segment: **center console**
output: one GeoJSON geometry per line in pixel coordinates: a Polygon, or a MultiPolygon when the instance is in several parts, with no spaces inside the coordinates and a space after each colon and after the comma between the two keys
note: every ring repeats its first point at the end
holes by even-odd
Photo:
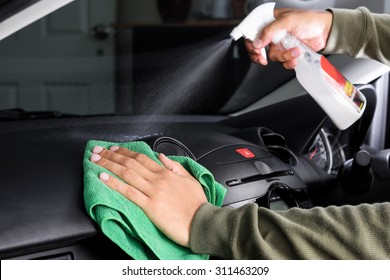
{"type": "Polygon", "coordinates": [[[146,140],[156,151],[169,155],[189,156],[196,161],[211,171],[217,181],[224,186],[227,190],[223,205],[236,208],[248,203],[256,203],[261,206],[273,209],[286,209],[293,207],[311,208],[312,204],[308,197],[305,184],[294,169],[298,161],[297,157],[289,150],[283,137],[265,128],[253,128],[230,135],[215,133],[194,137],[187,137],[183,135],[172,137],[156,137],[146,140]]]}

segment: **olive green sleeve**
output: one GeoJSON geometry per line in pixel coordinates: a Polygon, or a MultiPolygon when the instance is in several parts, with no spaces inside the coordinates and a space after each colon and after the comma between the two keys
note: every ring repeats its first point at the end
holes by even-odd
{"type": "Polygon", "coordinates": [[[330,33],[326,47],[323,51],[325,53],[337,53],[346,54],[353,57],[360,58],[372,58],[390,66],[390,14],[379,14],[371,13],[367,8],[361,7],[355,10],[341,9],[329,9],[333,14],[333,20],[330,33]]]}
{"type": "Polygon", "coordinates": [[[203,205],[197,212],[191,225],[190,246],[195,253],[205,253],[225,259],[390,259],[390,203],[322,208],[318,207],[308,210],[295,208],[285,211],[273,211],[260,207],[255,204],[248,204],[238,209],[226,208],[219,208],[209,204],[203,205]]]}

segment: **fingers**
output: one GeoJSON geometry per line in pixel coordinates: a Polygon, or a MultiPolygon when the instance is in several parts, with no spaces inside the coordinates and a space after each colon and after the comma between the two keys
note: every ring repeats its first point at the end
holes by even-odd
{"type": "Polygon", "coordinates": [[[111,146],[110,149],[112,155],[121,156],[122,156],[122,159],[126,161],[127,158],[131,158],[134,159],[148,169],[153,172],[157,172],[163,169],[163,167],[153,160],[151,159],[147,156],[143,154],[135,152],[125,148],[123,148],[116,146],[111,146]]]}
{"type": "Polygon", "coordinates": [[[291,32],[293,27],[294,23],[293,19],[289,15],[292,10],[287,8],[283,8],[281,9],[275,9],[274,12],[275,20],[269,24],[265,27],[263,29],[259,37],[259,39],[262,43],[262,45],[258,47],[264,47],[268,45],[272,42],[272,39],[277,33],[282,32],[291,32]]]}
{"type": "Polygon", "coordinates": [[[145,177],[146,171],[144,170],[141,171],[133,167],[129,167],[122,165],[104,157],[99,154],[93,154],[90,159],[91,161],[104,168],[111,172],[120,178],[125,182],[132,186],[134,186],[139,190],[144,193],[148,193],[150,186],[145,178],[148,178],[148,176],[145,177]]]}
{"type": "Polygon", "coordinates": [[[145,206],[148,201],[148,197],[137,189],[130,185],[126,184],[119,180],[103,172],[99,176],[100,179],[109,187],[114,190],[118,192],[131,201],[142,208],[145,206]]]}
{"type": "Polygon", "coordinates": [[[114,174],[130,185],[146,195],[150,193],[151,186],[150,182],[156,175],[155,171],[165,169],[165,168],[161,166],[145,155],[130,151],[129,150],[116,147],[113,148],[114,151],[108,150],[98,146],[93,149],[93,154],[90,159],[94,163],[106,169],[114,174]],[[126,154],[130,156],[121,155],[126,154]]]}
{"type": "MultiPolygon", "coordinates": [[[[286,50],[278,45],[271,44],[268,51],[268,56],[272,61],[276,61],[281,62],[286,69],[294,69],[297,64],[297,58],[303,53],[299,47],[286,50]]],[[[246,40],[245,42],[250,58],[253,62],[258,64],[267,65],[267,61],[261,54],[260,50],[254,46],[257,42],[251,42],[250,40],[246,40]]]]}
{"type": "Polygon", "coordinates": [[[118,175],[123,173],[126,167],[137,171],[142,177],[146,178],[152,175],[152,171],[146,167],[142,163],[143,157],[137,156],[140,154],[134,153],[133,157],[127,157],[105,149],[98,146],[93,149],[93,155],[90,160],[97,163],[101,166],[113,172],[118,175]]]}
{"type": "Polygon", "coordinates": [[[297,65],[297,61],[295,60],[290,61],[285,63],[283,63],[283,67],[288,70],[294,69],[297,65]]]}
{"type": "Polygon", "coordinates": [[[190,173],[180,164],[170,159],[163,154],[159,154],[158,158],[164,166],[162,166],[144,154],[138,153],[125,148],[121,148],[117,146],[113,146],[108,150],[96,145],[93,150],[93,154],[90,159],[91,161],[104,168],[110,171],[130,185],[139,190],[144,194],[148,195],[150,188],[150,186],[154,179],[158,177],[158,173],[169,170],[180,176],[193,179],[190,173]]]}
{"type": "Polygon", "coordinates": [[[266,65],[267,63],[266,59],[262,56],[260,56],[260,50],[269,45],[269,50],[268,55],[271,61],[277,61],[281,62],[286,69],[293,69],[296,65],[296,58],[300,56],[300,50],[295,49],[289,50],[285,50],[281,47],[272,44],[272,39],[276,34],[280,32],[291,31],[294,24],[294,22],[289,14],[291,11],[291,9],[284,8],[284,9],[274,9],[274,15],[277,20],[273,21],[265,27],[263,29],[259,37],[252,43],[246,42],[247,49],[249,54],[252,61],[259,64],[266,65]]]}
{"type": "Polygon", "coordinates": [[[184,167],[180,164],[179,163],[172,160],[165,156],[164,154],[160,153],[158,157],[161,162],[166,168],[170,170],[176,174],[180,176],[187,177],[192,177],[184,167]]]}
{"type": "Polygon", "coordinates": [[[297,60],[296,60],[302,53],[301,49],[297,47],[298,48],[294,48],[286,50],[285,50],[281,48],[276,45],[272,45],[269,49],[269,56],[272,61],[277,61],[281,62],[286,69],[291,69],[295,68],[297,64],[297,60]]]}
{"type": "Polygon", "coordinates": [[[269,63],[268,62],[263,51],[264,51],[264,48],[259,48],[259,45],[262,45],[262,42],[258,40],[256,40],[253,42],[247,39],[245,41],[245,45],[248,52],[250,58],[253,62],[259,64],[266,65],[269,63]]]}

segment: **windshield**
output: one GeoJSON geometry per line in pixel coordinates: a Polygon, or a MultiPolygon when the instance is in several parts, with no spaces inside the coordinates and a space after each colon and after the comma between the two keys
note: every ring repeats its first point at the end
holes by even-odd
{"type": "Polygon", "coordinates": [[[238,62],[239,55],[245,54],[245,50],[232,44],[228,34],[237,22],[233,17],[215,21],[190,14],[191,1],[169,1],[181,3],[171,7],[158,1],[114,1],[100,0],[96,1],[76,0],[4,39],[0,43],[0,110],[8,110],[4,114],[7,118],[33,111],[36,117],[38,111],[61,112],[61,114],[44,114],[45,117],[75,115],[126,114],[177,114],[200,113],[214,114],[222,107],[239,83],[249,63],[247,58],[238,62]]]}
{"type": "MultiPolygon", "coordinates": [[[[229,38],[229,34],[251,8],[242,4],[246,1],[226,1],[230,6],[216,8],[209,1],[109,0],[76,0],[0,41],[0,119],[55,117],[112,114],[142,115],[147,114],[205,114],[210,115],[230,113],[242,109],[273,90],[293,77],[293,72],[278,68],[256,66],[262,73],[254,73],[242,40],[234,42],[229,38]],[[223,108],[228,103],[230,109],[223,108]],[[244,78],[247,83],[242,85],[244,78]]],[[[340,2],[337,7],[351,8],[361,4],[350,1],[345,6],[345,1],[314,1],[322,6],[340,2]]],[[[383,1],[372,2],[372,11],[383,9],[383,1]]],[[[0,10],[6,19],[5,4],[18,1],[0,1],[0,10]]],[[[20,4],[30,5],[42,1],[24,0],[20,4]]],[[[17,11],[24,8],[19,4],[17,11]]]]}

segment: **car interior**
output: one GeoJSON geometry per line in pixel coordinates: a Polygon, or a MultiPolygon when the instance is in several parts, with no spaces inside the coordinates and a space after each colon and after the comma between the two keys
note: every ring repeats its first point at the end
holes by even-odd
{"type": "MultiPolygon", "coordinates": [[[[279,212],[295,207],[304,208],[350,205],[390,201],[390,130],[389,67],[369,59],[357,59],[341,55],[328,55],[329,61],[365,95],[367,106],[361,118],[346,130],[339,130],[297,80],[293,70],[286,70],[277,61],[265,66],[253,64],[250,60],[242,39],[234,43],[228,34],[253,7],[268,1],[226,1],[226,6],[215,6],[214,1],[104,0],[28,0],[18,1],[2,0],[0,4],[0,139],[1,146],[0,169],[0,259],[62,259],[67,260],[132,259],[106,237],[86,212],[83,197],[83,156],[87,140],[99,140],[115,142],[145,141],[155,152],[189,157],[207,168],[227,191],[222,207],[238,208],[250,202],[279,212]]],[[[275,1],[277,5],[311,9],[368,7],[373,12],[390,14],[390,1],[316,1],[275,1]]]]}

